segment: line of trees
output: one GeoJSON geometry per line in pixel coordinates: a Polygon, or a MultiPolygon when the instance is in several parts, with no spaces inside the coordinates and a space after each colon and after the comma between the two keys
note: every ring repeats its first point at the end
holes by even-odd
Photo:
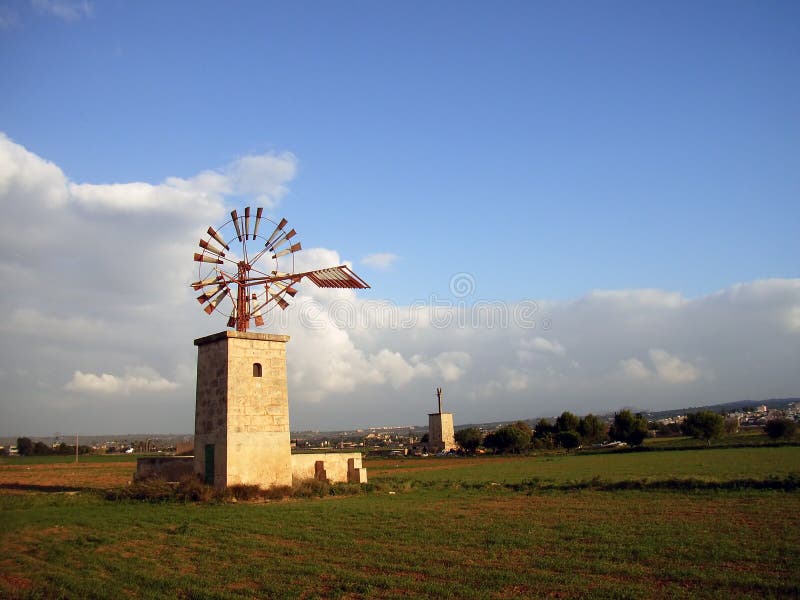
{"type": "MultiPolygon", "coordinates": [[[[598,444],[609,441],[623,442],[631,446],[640,446],[657,425],[649,423],[644,415],[625,409],[616,413],[610,425],[592,413],[580,418],[567,410],[552,422],[548,419],[540,418],[532,429],[524,420],[503,426],[485,435],[477,428],[465,428],[454,433],[456,441],[466,452],[473,453],[481,446],[498,453],[520,453],[530,450],[563,448],[569,450],[585,445],[598,444]]],[[[734,431],[722,415],[709,411],[699,411],[687,414],[685,421],[675,428],[682,434],[706,441],[710,445],[711,441],[734,431]]],[[[796,433],[796,424],[789,419],[774,419],[767,424],[767,434],[774,438],[789,438],[796,433]]]]}
{"type": "Polygon", "coordinates": [[[592,414],[579,417],[566,410],[552,423],[547,419],[540,419],[532,429],[524,420],[502,426],[496,430],[485,435],[477,428],[467,428],[455,432],[455,440],[464,450],[471,453],[481,446],[498,453],[520,453],[533,449],[551,449],[556,448],[573,449],[582,445],[599,443],[608,440],[609,429],[602,419],[592,414]]]}
{"type": "MultiPolygon", "coordinates": [[[[35,456],[58,455],[75,455],[75,445],[69,446],[63,442],[54,447],[52,447],[40,441],[34,442],[29,438],[25,437],[17,438],[17,451],[20,456],[35,456]]],[[[80,445],[78,449],[79,454],[87,454],[91,452],[91,446],[80,445]]]]}

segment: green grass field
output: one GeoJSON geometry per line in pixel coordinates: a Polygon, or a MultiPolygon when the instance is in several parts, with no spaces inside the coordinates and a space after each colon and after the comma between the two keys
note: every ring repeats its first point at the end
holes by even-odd
{"type": "Polygon", "coordinates": [[[0,548],[0,597],[135,598],[439,598],[579,597],[596,598],[708,598],[797,597],[800,585],[800,492],[766,491],[517,491],[491,483],[516,483],[536,478],[553,481],[577,481],[598,476],[610,480],[692,477],[721,481],[729,478],[779,476],[800,472],[800,447],[783,447],[493,459],[427,459],[368,463],[375,486],[372,492],[352,496],[253,504],[160,504],[104,500],[100,494],[0,494],[0,548]],[[460,486],[461,481],[489,484],[477,489],[460,486]]]}
{"type": "MultiPolygon", "coordinates": [[[[62,464],[71,464],[75,462],[75,455],[48,455],[50,456],[10,457],[6,456],[0,457],[0,466],[5,465],[62,464]]],[[[143,455],[123,454],[89,454],[80,456],[78,464],[110,463],[113,462],[128,462],[135,463],[137,458],[143,455]]]]}
{"type": "Polygon", "coordinates": [[[598,477],[604,480],[694,478],[720,481],[767,474],[781,476],[800,471],[800,446],[781,446],[783,447],[711,449],[661,452],[620,453],[614,452],[584,455],[551,454],[510,459],[505,457],[485,457],[480,459],[479,467],[472,465],[460,467],[458,458],[401,459],[393,461],[381,461],[378,468],[371,472],[370,481],[393,479],[470,483],[487,482],[510,483],[532,478],[558,482],[587,480],[598,477]]]}

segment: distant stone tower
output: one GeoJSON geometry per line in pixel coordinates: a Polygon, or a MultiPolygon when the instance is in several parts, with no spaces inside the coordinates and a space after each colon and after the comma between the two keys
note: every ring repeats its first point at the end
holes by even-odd
{"type": "Polygon", "coordinates": [[[446,452],[456,447],[454,436],[453,413],[442,413],[442,388],[436,388],[439,412],[428,414],[429,418],[428,442],[427,447],[430,452],[446,452]]]}
{"type": "Polygon", "coordinates": [[[267,486],[292,484],[292,460],[290,442],[286,364],[286,345],[290,336],[232,331],[224,331],[193,341],[198,348],[194,460],[194,471],[207,483],[220,488],[241,483],[267,486]]]}

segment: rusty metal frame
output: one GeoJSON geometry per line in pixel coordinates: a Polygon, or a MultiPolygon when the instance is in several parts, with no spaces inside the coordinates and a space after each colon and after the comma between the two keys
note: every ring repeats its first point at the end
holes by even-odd
{"type": "Polygon", "coordinates": [[[228,298],[234,307],[226,310],[227,326],[240,331],[247,331],[252,319],[256,327],[264,325],[264,313],[276,307],[287,308],[289,304],[284,296],[294,297],[297,292],[293,285],[307,278],[319,288],[366,289],[371,287],[347,266],[343,265],[294,274],[294,254],[303,248],[295,239],[297,234],[294,229],[286,230],[287,220],[283,219],[276,223],[263,215],[263,208],[257,207],[254,216],[249,205],[241,216],[236,209],[231,212],[231,218],[218,229],[207,228],[207,237],[199,242],[200,252],[194,254],[194,261],[198,263],[198,280],[190,284],[193,289],[201,292],[197,299],[207,313],[223,312],[221,305],[224,298],[228,298]],[[251,239],[255,241],[260,239],[265,245],[252,256],[248,256],[247,242],[251,239]],[[273,224],[275,229],[267,236],[258,234],[262,220],[273,224]],[[271,257],[274,269],[257,268],[257,264],[267,255],[271,257]],[[291,257],[290,271],[281,271],[279,260],[286,256],[291,257]],[[238,261],[230,246],[235,243],[240,244],[241,252],[238,261]],[[235,231],[228,240],[222,233],[232,225],[235,231]],[[260,294],[251,290],[264,286],[260,294]]]}

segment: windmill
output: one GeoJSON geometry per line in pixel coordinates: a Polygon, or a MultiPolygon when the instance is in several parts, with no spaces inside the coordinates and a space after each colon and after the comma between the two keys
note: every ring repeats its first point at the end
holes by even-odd
{"type": "Polygon", "coordinates": [[[228,317],[227,326],[245,333],[252,325],[259,327],[264,325],[264,315],[277,306],[284,310],[290,305],[286,297],[294,297],[297,291],[293,286],[306,278],[320,288],[365,289],[371,287],[345,265],[298,273],[294,272],[294,254],[302,249],[294,229],[287,230],[287,219],[282,219],[277,223],[263,215],[263,208],[259,207],[253,211],[247,206],[241,216],[236,210],[230,211],[231,219],[217,229],[209,227],[205,236],[199,242],[200,252],[194,253],[194,261],[198,263],[198,280],[191,284],[193,290],[202,292],[197,298],[207,314],[220,312],[228,317]]]}

